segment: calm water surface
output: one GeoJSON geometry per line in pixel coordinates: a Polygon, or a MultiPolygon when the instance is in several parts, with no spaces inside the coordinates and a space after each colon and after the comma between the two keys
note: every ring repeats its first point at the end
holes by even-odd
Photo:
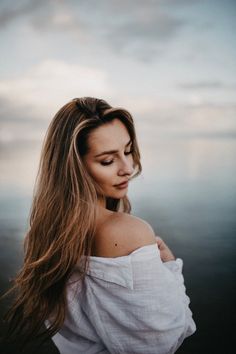
{"type": "MultiPolygon", "coordinates": [[[[233,314],[236,295],[234,282],[236,268],[235,263],[236,215],[236,165],[234,156],[236,151],[236,139],[193,139],[159,140],[157,143],[154,139],[147,144],[141,141],[141,152],[143,144],[143,173],[129,185],[129,194],[132,204],[132,213],[145,219],[151,224],[157,234],[161,236],[173,250],[176,256],[184,259],[184,273],[187,292],[191,299],[191,306],[197,326],[197,332],[185,342],[178,352],[188,354],[213,353],[229,354],[233,353],[233,332],[234,318],[233,314]]],[[[4,169],[2,180],[1,199],[0,275],[1,289],[5,290],[8,286],[8,279],[14,275],[22,260],[22,242],[26,226],[31,200],[31,193],[20,186],[20,182],[12,177],[11,189],[4,176],[11,168],[3,156],[2,161],[4,169]]],[[[30,159],[30,152],[23,157],[30,159]]],[[[1,312],[5,305],[1,304],[1,312]]],[[[25,170],[18,172],[23,175],[25,170]]]]}

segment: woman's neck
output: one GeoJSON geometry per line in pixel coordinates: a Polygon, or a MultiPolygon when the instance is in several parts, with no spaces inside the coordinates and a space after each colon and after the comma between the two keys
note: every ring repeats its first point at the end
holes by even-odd
{"type": "Polygon", "coordinates": [[[100,207],[106,209],[106,200],[105,200],[102,198],[98,198],[97,203],[98,207],[100,207]]]}

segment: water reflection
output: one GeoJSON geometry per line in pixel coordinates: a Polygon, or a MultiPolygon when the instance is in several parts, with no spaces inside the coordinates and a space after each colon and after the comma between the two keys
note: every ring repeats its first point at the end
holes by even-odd
{"type": "MultiPolygon", "coordinates": [[[[235,272],[234,252],[235,248],[236,222],[235,216],[236,206],[236,166],[234,156],[236,149],[236,141],[232,139],[156,139],[145,143],[141,141],[141,145],[143,168],[143,174],[130,184],[129,194],[133,207],[132,212],[148,221],[153,227],[156,233],[163,237],[173,250],[176,255],[184,260],[184,271],[188,292],[192,301],[192,307],[198,327],[197,333],[182,346],[178,353],[193,353],[208,352],[221,353],[226,352],[225,337],[229,337],[228,329],[233,325],[232,312],[235,290],[233,286],[233,276],[235,272]],[[224,318],[228,325],[219,328],[219,318],[224,318]],[[217,345],[211,341],[217,335],[217,345]]],[[[2,159],[3,168],[1,198],[1,234],[0,243],[2,251],[0,256],[1,282],[1,288],[6,290],[9,277],[14,275],[22,260],[22,239],[26,229],[31,198],[31,194],[37,161],[29,151],[18,151],[17,160],[24,159],[24,167],[19,174],[15,173],[11,175],[11,183],[3,176],[8,174],[9,170],[14,171],[13,153],[10,160],[2,159]],[[32,176],[31,183],[26,184],[22,178],[24,174],[32,176]]]]}

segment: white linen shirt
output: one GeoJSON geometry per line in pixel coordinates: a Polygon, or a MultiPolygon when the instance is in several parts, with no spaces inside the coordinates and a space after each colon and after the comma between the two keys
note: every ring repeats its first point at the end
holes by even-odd
{"type": "Polygon", "coordinates": [[[77,354],[81,353],[92,354],[171,354],[175,352],[186,337],[190,336],[196,329],[191,312],[188,306],[190,301],[186,294],[182,272],[182,259],[162,263],[159,250],[156,244],[151,244],[137,249],[127,256],[112,258],[90,256],[89,267],[82,287],[80,281],[75,281],[78,276],[75,270],[69,281],[67,295],[68,307],[65,321],[63,327],[52,338],[61,354],[77,354]]]}

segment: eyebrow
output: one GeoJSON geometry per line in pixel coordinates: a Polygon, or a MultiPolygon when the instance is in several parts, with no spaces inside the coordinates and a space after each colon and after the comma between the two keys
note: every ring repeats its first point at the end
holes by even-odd
{"type": "MultiPolygon", "coordinates": [[[[110,151],[105,151],[99,154],[95,155],[95,157],[97,157],[107,154],[114,154],[118,152],[118,150],[108,150],[110,151]]],[[[133,141],[131,140],[124,146],[126,147],[133,141]]]]}

